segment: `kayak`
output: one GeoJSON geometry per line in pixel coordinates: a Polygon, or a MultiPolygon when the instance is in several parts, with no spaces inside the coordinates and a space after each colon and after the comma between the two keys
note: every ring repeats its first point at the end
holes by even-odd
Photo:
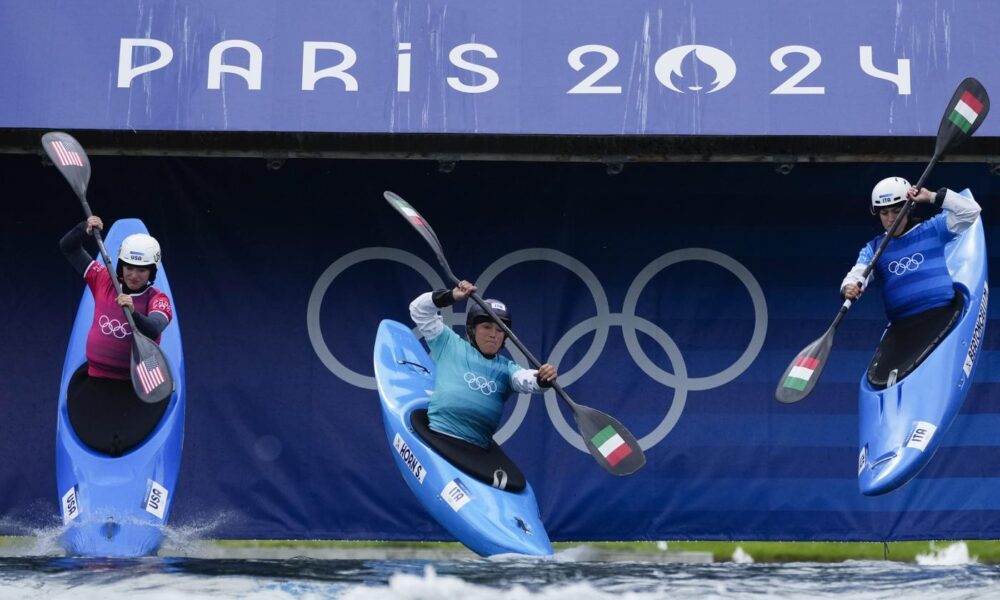
{"type": "MultiPolygon", "coordinates": [[[[952,305],[926,312],[886,328],[875,355],[860,383],[858,480],[861,494],[872,496],[890,492],[913,478],[930,460],[960,409],[969,390],[980,357],[987,316],[988,293],[987,264],[984,230],[981,219],[947,245],[945,253],[948,269],[955,283],[956,297],[952,305]]],[[[961,194],[972,197],[966,189],[961,194]]]]}
{"type": "Polygon", "coordinates": [[[435,366],[428,353],[408,327],[395,321],[383,320],[379,325],[374,348],[374,367],[387,439],[403,478],[418,500],[437,522],[459,541],[481,556],[508,554],[547,556],[552,555],[552,547],[540,518],[537,502],[531,487],[494,441],[489,450],[471,449],[462,441],[431,432],[427,426],[426,409],[434,388],[435,366]]]}
{"type": "MultiPolygon", "coordinates": [[[[57,493],[64,526],[59,540],[69,555],[111,557],[135,557],[155,554],[163,541],[163,533],[174,499],[184,433],[185,391],[184,362],[177,311],[173,307],[173,320],[162,334],[160,344],[174,378],[175,390],[167,400],[154,404],[143,403],[134,394],[131,383],[86,377],[86,341],[93,318],[94,302],[90,289],[85,289],[74,322],[62,372],[57,417],[56,466],[57,493]],[[90,403],[86,407],[77,392],[89,385],[90,403]],[[93,405],[93,397],[100,397],[101,405],[93,405]]],[[[107,233],[104,244],[115,258],[121,242],[129,234],[149,232],[138,218],[116,221],[107,233]]],[[[166,273],[161,263],[153,285],[174,299],[166,273]]],[[[119,328],[126,336],[124,316],[120,322],[108,322],[109,329],[119,328]]]]}

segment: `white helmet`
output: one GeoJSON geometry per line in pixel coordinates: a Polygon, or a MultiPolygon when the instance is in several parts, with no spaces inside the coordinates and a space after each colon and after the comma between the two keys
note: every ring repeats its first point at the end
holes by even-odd
{"type": "Polygon", "coordinates": [[[912,186],[906,179],[899,177],[890,177],[880,181],[872,190],[871,199],[871,212],[874,216],[882,208],[898,204],[906,201],[908,191],[912,186]]]}
{"type": "Polygon", "coordinates": [[[146,234],[139,233],[130,235],[125,238],[120,245],[118,257],[119,263],[124,263],[136,266],[149,266],[158,267],[161,256],[160,246],[156,239],[146,234]]]}

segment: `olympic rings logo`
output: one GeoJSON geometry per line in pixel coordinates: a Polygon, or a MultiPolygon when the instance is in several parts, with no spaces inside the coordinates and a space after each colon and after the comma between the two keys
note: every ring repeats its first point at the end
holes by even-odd
{"type": "Polygon", "coordinates": [[[111,319],[106,315],[100,315],[98,322],[101,332],[105,335],[112,335],[116,338],[123,339],[131,334],[128,323],[123,323],[116,319],[111,319]]]}
{"type": "Polygon", "coordinates": [[[908,257],[904,257],[898,260],[895,260],[889,263],[888,268],[889,272],[899,276],[909,271],[916,271],[925,260],[922,253],[917,252],[908,257]]]}
{"type": "MultiPolygon", "coordinates": [[[[529,248],[508,253],[492,263],[475,281],[480,294],[485,294],[489,284],[505,270],[524,262],[545,261],[564,267],[581,279],[591,294],[596,314],[571,327],[555,344],[545,361],[559,368],[559,382],[566,389],[586,374],[599,360],[612,327],[620,327],[629,354],[640,369],[653,380],[673,390],[673,396],[661,421],[648,433],[637,441],[644,450],[652,448],[666,437],[678,422],[690,392],[707,391],[728,384],[746,371],[760,353],[766,336],[768,321],[766,301],[760,284],[746,267],[728,255],[706,248],[686,248],[663,254],[644,267],[629,285],[620,314],[611,312],[605,290],[593,272],[578,260],[557,250],[544,248],[529,248]],[[692,261],[708,263],[723,268],[736,277],[748,292],[754,313],[754,326],[748,346],[735,361],[713,374],[697,377],[689,375],[683,354],[673,338],[656,324],[637,315],[636,310],[641,293],[654,276],[671,266],[692,261]],[[640,344],[637,330],[649,336],[666,354],[674,371],[669,372],[649,358],[640,344]],[[579,363],[569,368],[559,367],[560,362],[572,346],[593,331],[593,340],[579,363]]],[[[406,265],[422,276],[429,284],[426,289],[439,289],[448,287],[435,269],[418,256],[395,248],[369,247],[348,253],[333,262],[320,276],[312,290],[307,308],[307,329],[313,349],[323,364],[340,379],[362,389],[377,390],[375,378],[352,370],[334,357],[323,337],[320,319],[322,301],[331,285],[346,270],[365,261],[385,260],[406,265]]],[[[582,452],[588,452],[582,438],[563,416],[554,389],[544,393],[547,414],[558,432],[570,444],[582,452]]],[[[520,393],[511,415],[493,437],[500,445],[514,435],[526,416],[531,395],[520,393]]],[[[464,326],[466,315],[454,313],[451,306],[440,310],[446,326],[464,326]]],[[[515,348],[508,349],[519,364],[529,364],[525,357],[515,348]]]]}
{"type": "Polygon", "coordinates": [[[499,388],[496,382],[474,374],[470,372],[465,372],[464,377],[465,381],[473,391],[479,391],[483,394],[488,396],[497,392],[499,388]]]}

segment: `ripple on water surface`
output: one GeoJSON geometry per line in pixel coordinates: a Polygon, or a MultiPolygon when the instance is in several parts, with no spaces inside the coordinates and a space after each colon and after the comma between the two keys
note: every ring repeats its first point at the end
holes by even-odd
{"type": "Polygon", "coordinates": [[[32,556],[0,558],[0,599],[123,598],[198,600],[204,598],[284,599],[341,598],[348,600],[435,600],[445,598],[467,600],[638,600],[665,598],[815,598],[819,597],[948,599],[1000,597],[1000,567],[973,564],[932,566],[885,561],[850,561],[833,564],[803,563],[769,564],[668,564],[592,562],[568,560],[520,560],[402,561],[294,559],[263,560],[169,557],[132,560],[102,560],[32,556]]]}

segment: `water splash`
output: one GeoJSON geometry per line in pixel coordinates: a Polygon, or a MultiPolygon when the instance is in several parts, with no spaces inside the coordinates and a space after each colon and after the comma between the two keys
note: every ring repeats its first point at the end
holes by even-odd
{"type": "MultiPolygon", "coordinates": [[[[0,530],[18,533],[17,537],[9,538],[7,543],[0,545],[0,557],[33,557],[62,556],[66,553],[60,539],[68,527],[60,523],[58,517],[49,513],[42,519],[16,519],[9,517],[0,518],[0,530]]],[[[158,554],[162,556],[187,556],[218,557],[224,551],[208,540],[213,534],[236,517],[233,513],[220,513],[206,518],[179,525],[168,525],[163,528],[164,541],[158,554]]]]}
{"type": "Polygon", "coordinates": [[[740,564],[751,564],[755,562],[752,556],[743,550],[741,546],[737,546],[734,551],[731,558],[732,562],[740,564]]]}
{"type": "Polygon", "coordinates": [[[561,563],[584,562],[598,560],[600,554],[594,547],[584,544],[575,546],[557,551],[552,557],[552,560],[561,563]]]}
{"type": "Polygon", "coordinates": [[[20,537],[11,539],[9,544],[0,545],[0,556],[41,556],[62,555],[63,551],[59,541],[66,528],[57,516],[53,514],[49,506],[45,505],[42,513],[30,508],[27,514],[15,516],[8,516],[0,518],[0,530],[11,533],[20,537]]]}
{"type": "Polygon", "coordinates": [[[978,557],[969,555],[969,550],[966,542],[958,542],[939,549],[932,542],[929,554],[918,554],[915,558],[917,564],[922,565],[949,566],[978,564],[978,557]]]}
{"type": "Polygon", "coordinates": [[[237,518],[236,514],[229,512],[223,512],[203,519],[176,525],[168,525],[163,528],[164,540],[159,552],[159,556],[185,556],[220,557],[224,554],[223,550],[208,540],[217,531],[237,518]]]}

